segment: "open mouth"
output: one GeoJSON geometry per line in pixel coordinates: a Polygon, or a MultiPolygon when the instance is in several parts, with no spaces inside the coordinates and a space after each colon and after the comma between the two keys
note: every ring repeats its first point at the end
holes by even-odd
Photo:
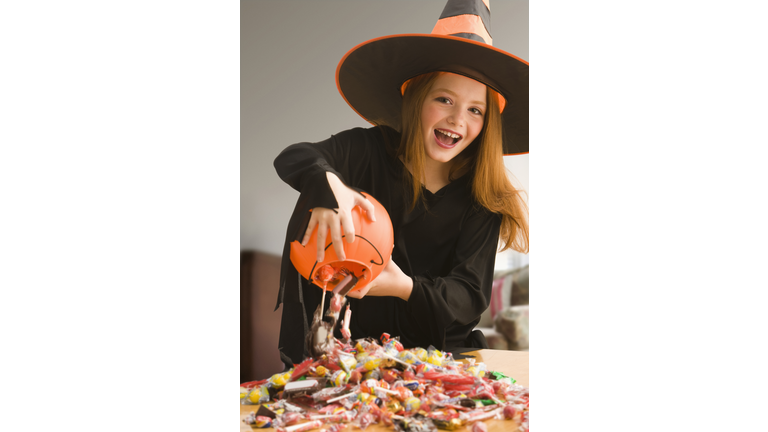
{"type": "Polygon", "coordinates": [[[461,135],[446,130],[438,129],[434,129],[434,135],[438,143],[443,147],[450,148],[454,146],[462,139],[461,135]]]}

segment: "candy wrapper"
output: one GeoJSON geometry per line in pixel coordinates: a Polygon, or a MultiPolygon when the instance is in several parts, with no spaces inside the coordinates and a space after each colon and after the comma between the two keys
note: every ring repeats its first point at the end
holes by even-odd
{"type": "Polygon", "coordinates": [[[243,419],[243,422],[255,428],[265,428],[272,427],[272,420],[270,417],[262,416],[258,416],[255,412],[251,412],[247,417],[243,419]]]}
{"type": "Polygon", "coordinates": [[[401,432],[437,432],[437,428],[431,419],[419,414],[417,414],[412,417],[398,418],[394,419],[393,422],[396,431],[401,432]]]}
{"type": "Polygon", "coordinates": [[[295,426],[277,427],[276,430],[278,432],[304,432],[316,429],[322,426],[323,422],[319,420],[314,420],[309,422],[293,425],[295,426]]]}
{"type": "Polygon", "coordinates": [[[322,389],[324,389],[327,381],[324,377],[317,379],[308,379],[297,381],[293,381],[286,384],[283,391],[283,398],[294,398],[302,396],[310,395],[317,392],[322,389]]]}
{"type": "Polygon", "coordinates": [[[241,398],[241,403],[246,405],[255,404],[261,404],[269,401],[271,397],[268,389],[266,385],[262,386],[256,387],[251,390],[246,397],[241,398]]]}

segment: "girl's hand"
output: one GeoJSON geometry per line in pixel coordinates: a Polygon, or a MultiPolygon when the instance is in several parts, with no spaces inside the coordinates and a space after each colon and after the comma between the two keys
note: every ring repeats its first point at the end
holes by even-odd
{"type": "Polygon", "coordinates": [[[351,291],[346,295],[349,297],[360,299],[367,295],[372,296],[391,296],[398,297],[406,301],[408,300],[413,288],[413,282],[412,278],[404,274],[391,258],[382,272],[371,282],[362,289],[357,291],[351,291]]]}
{"type": "Polygon", "coordinates": [[[313,209],[309,224],[301,243],[304,247],[309,240],[313,230],[317,227],[317,261],[321,262],[324,258],[326,240],[329,230],[337,257],[341,260],[346,259],[342,241],[342,232],[348,243],[352,243],[355,239],[355,230],[351,213],[352,209],[359,204],[370,221],[375,221],[373,204],[360,193],[346,186],[335,174],[327,172],[326,176],[339,206],[336,210],[318,207],[313,209]]]}

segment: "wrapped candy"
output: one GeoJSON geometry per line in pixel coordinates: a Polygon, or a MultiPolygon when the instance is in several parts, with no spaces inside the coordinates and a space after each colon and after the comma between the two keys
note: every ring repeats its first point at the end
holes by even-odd
{"type": "Polygon", "coordinates": [[[267,379],[263,379],[265,380],[252,381],[244,383],[242,383],[239,387],[244,388],[249,390],[255,387],[263,385],[267,383],[267,379]]]}
{"type": "Polygon", "coordinates": [[[378,369],[381,363],[382,359],[378,358],[368,357],[365,362],[364,366],[367,371],[371,371],[375,369],[378,369]]]}
{"type": "Polygon", "coordinates": [[[295,367],[288,381],[293,381],[297,380],[309,372],[312,364],[313,364],[313,360],[310,358],[304,361],[295,367]]]}
{"type": "Polygon", "coordinates": [[[398,380],[399,375],[399,371],[396,369],[383,369],[385,370],[381,370],[381,379],[388,383],[392,384],[393,383],[397,380],[398,380]]]}
{"type": "Polygon", "coordinates": [[[378,381],[375,379],[367,379],[360,383],[360,391],[364,393],[366,393],[373,394],[376,387],[378,387],[378,381]]]}
{"type": "Polygon", "coordinates": [[[401,432],[437,432],[437,428],[431,419],[419,414],[417,414],[411,417],[394,418],[393,422],[396,431],[401,432]]]}
{"type": "Polygon", "coordinates": [[[312,395],[315,402],[325,402],[329,403],[334,401],[333,399],[339,396],[343,393],[348,393],[345,387],[327,387],[327,388],[320,390],[312,395]]]}
{"type": "Polygon", "coordinates": [[[417,356],[417,355],[410,351],[405,350],[400,352],[395,356],[399,359],[409,364],[418,364],[422,362],[417,356]]]}
{"type": "Polygon", "coordinates": [[[402,401],[404,401],[413,397],[413,394],[408,388],[404,387],[398,387],[394,390],[397,392],[397,397],[402,401]]]}
{"type": "Polygon", "coordinates": [[[303,432],[318,428],[323,425],[322,421],[318,420],[312,420],[312,421],[288,427],[280,427],[276,428],[277,432],[303,432]]]}
{"type": "Polygon", "coordinates": [[[320,281],[326,283],[332,279],[337,271],[331,266],[327,264],[318,269],[315,274],[315,278],[320,281]]]}
{"type": "Polygon", "coordinates": [[[336,403],[332,403],[318,410],[318,413],[325,415],[329,414],[333,414],[336,413],[336,410],[339,409],[344,412],[344,410],[342,406],[336,403]]]}
{"type": "Polygon", "coordinates": [[[290,382],[285,385],[283,393],[283,398],[292,398],[301,396],[310,395],[324,388],[327,381],[324,377],[317,379],[308,379],[290,382]]]}
{"type": "Polygon", "coordinates": [[[476,410],[466,413],[461,413],[459,417],[469,423],[477,421],[486,419],[493,418],[503,419],[503,408],[498,408],[491,411],[476,410]]]}
{"type": "Polygon", "coordinates": [[[341,410],[340,412],[328,415],[313,415],[309,416],[309,420],[321,420],[324,422],[334,422],[332,423],[348,422],[352,421],[356,416],[357,412],[351,411],[341,410]]]}
{"type": "Polygon", "coordinates": [[[351,314],[350,306],[348,303],[345,312],[345,316],[342,322],[341,333],[345,340],[349,340],[351,337],[351,333],[349,329],[351,314]]]}
{"type": "Polygon", "coordinates": [[[529,411],[524,411],[521,416],[521,429],[525,432],[529,431],[529,411]]]}
{"type": "Polygon", "coordinates": [[[390,418],[394,415],[386,409],[383,409],[378,406],[371,406],[369,411],[375,418],[378,423],[382,423],[386,425],[392,425],[392,419],[390,418]]]}
{"type": "Polygon", "coordinates": [[[355,369],[350,373],[348,382],[355,384],[357,384],[361,382],[362,376],[361,372],[357,369],[355,369]]]}
{"type": "Polygon", "coordinates": [[[252,389],[247,398],[252,404],[261,404],[266,402],[270,400],[270,395],[268,390],[267,385],[252,389]]]}
{"type": "Polygon", "coordinates": [[[484,381],[480,381],[477,385],[473,386],[473,387],[468,396],[473,399],[488,399],[495,400],[494,391],[491,385],[484,381]]]}
{"type": "Polygon", "coordinates": [[[418,347],[420,348],[416,348],[412,349],[412,353],[422,362],[426,362],[428,357],[428,351],[423,348],[418,347]]]}
{"type": "Polygon", "coordinates": [[[292,375],[292,371],[288,371],[290,372],[275,374],[268,380],[268,384],[270,384],[277,389],[281,388],[290,380],[292,375]]]}
{"type": "Polygon", "coordinates": [[[367,348],[371,345],[364,339],[360,339],[355,342],[355,349],[357,352],[358,361],[360,361],[362,357],[363,358],[368,356],[369,354],[367,350],[367,348]]]}
{"type": "Polygon", "coordinates": [[[362,393],[358,393],[357,400],[358,400],[365,404],[374,399],[376,397],[368,393],[360,392],[362,393]]]}
{"type": "MultiPolygon", "coordinates": [[[[485,375],[485,371],[484,367],[476,366],[472,366],[467,369],[467,372],[472,375],[476,377],[481,378],[485,375]]],[[[483,366],[485,365],[480,365],[483,366]]]]}
{"type": "Polygon", "coordinates": [[[443,373],[436,371],[427,371],[423,373],[423,378],[426,379],[435,381],[439,380],[445,383],[458,384],[475,384],[475,377],[458,374],[443,373]]]}
{"type": "Polygon", "coordinates": [[[433,370],[435,368],[432,364],[424,362],[425,363],[418,364],[415,369],[416,373],[419,374],[429,371],[433,370]]]}
{"type": "Polygon", "coordinates": [[[298,432],[322,429],[317,432],[338,432],[345,430],[365,429],[372,424],[392,425],[396,430],[416,432],[463,429],[484,432],[484,420],[499,419],[515,422],[499,430],[528,430],[529,391],[505,375],[489,371],[483,363],[469,360],[464,363],[455,362],[451,354],[431,347],[427,350],[420,348],[403,349],[398,340],[383,334],[381,346],[373,339],[340,342],[336,340],[334,349],[315,360],[306,359],[289,371],[273,375],[268,380],[254,381],[241,386],[241,404],[259,404],[276,419],[267,421],[256,413],[243,420],[255,428],[270,424],[280,432],[298,432]]]}
{"type": "Polygon", "coordinates": [[[433,419],[433,422],[438,429],[445,430],[453,431],[463,426],[464,422],[457,418],[453,418],[451,419],[433,419]]]}
{"type": "Polygon", "coordinates": [[[433,410],[428,416],[434,421],[438,420],[445,421],[451,420],[459,417],[459,413],[456,410],[449,408],[443,409],[433,410]]]}
{"type": "Polygon", "coordinates": [[[413,397],[408,397],[404,402],[405,410],[410,412],[414,412],[418,411],[421,405],[421,402],[419,398],[413,397]]]}
{"type": "Polygon", "coordinates": [[[393,399],[389,401],[386,405],[387,409],[393,413],[398,413],[403,410],[402,406],[398,401],[393,399]]]}
{"type": "Polygon", "coordinates": [[[427,362],[433,365],[437,366],[441,366],[443,362],[443,353],[433,347],[430,347],[426,361],[427,362]]]}
{"type": "Polygon", "coordinates": [[[267,428],[272,426],[272,418],[265,416],[259,416],[256,412],[252,412],[242,420],[243,422],[253,427],[258,428],[267,428]]]}
{"type": "Polygon", "coordinates": [[[385,351],[389,347],[396,351],[393,355],[400,351],[404,349],[402,345],[399,341],[399,337],[393,338],[392,339],[388,333],[383,333],[380,339],[385,347],[385,351]]]}
{"type": "Polygon", "coordinates": [[[339,354],[339,366],[348,374],[353,370],[354,370],[357,364],[357,361],[354,356],[346,354],[339,354]]]}
{"type": "Polygon", "coordinates": [[[375,421],[375,417],[372,414],[368,413],[363,413],[357,420],[357,425],[361,430],[365,430],[369,425],[375,421]]]}
{"type": "Polygon", "coordinates": [[[517,412],[514,406],[510,404],[510,405],[505,406],[503,409],[503,413],[506,419],[513,419],[515,416],[517,412]]]}
{"type": "Polygon", "coordinates": [[[346,385],[348,381],[348,377],[347,373],[342,370],[337,370],[339,371],[334,372],[331,378],[331,381],[335,387],[336,385],[337,387],[346,385]]]}
{"type": "Polygon", "coordinates": [[[287,412],[279,416],[278,416],[274,423],[276,427],[281,427],[293,425],[298,423],[304,420],[304,415],[300,413],[296,412],[287,412]]]}

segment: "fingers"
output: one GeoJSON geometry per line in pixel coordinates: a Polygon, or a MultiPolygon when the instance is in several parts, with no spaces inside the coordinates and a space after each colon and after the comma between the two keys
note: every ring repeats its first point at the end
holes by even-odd
{"type": "Polygon", "coordinates": [[[306,246],[310,239],[312,233],[314,229],[318,222],[317,221],[314,216],[311,218],[304,236],[301,242],[301,246],[306,246]]]}
{"type": "Polygon", "coordinates": [[[350,213],[344,213],[340,214],[341,224],[343,228],[344,233],[344,237],[348,243],[352,243],[355,239],[355,229],[350,213]]]}
{"type": "Polygon", "coordinates": [[[324,259],[326,239],[328,227],[324,224],[320,223],[317,230],[317,240],[316,244],[317,248],[317,261],[321,263],[324,259]]]}
{"type": "MultiPolygon", "coordinates": [[[[305,247],[310,241],[313,231],[316,230],[316,258],[318,262],[322,262],[325,258],[325,251],[330,240],[333,245],[335,253],[339,260],[345,260],[346,258],[344,250],[341,223],[342,218],[334,210],[322,208],[314,208],[309,223],[301,244],[305,247]]],[[[354,228],[352,228],[351,236],[354,240],[354,228]]],[[[346,218],[350,220],[349,225],[352,226],[351,219],[347,214],[346,218]]]]}
{"type": "Polygon", "coordinates": [[[372,202],[363,195],[351,189],[345,187],[342,193],[336,195],[346,194],[346,198],[340,199],[337,195],[337,201],[341,206],[335,210],[318,207],[313,209],[312,215],[301,243],[304,247],[308,244],[314,230],[317,230],[317,261],[322,262],[325,257],[325,250],[329,241],[333,244],[334,251],[339,260],[346,260],[343,238],[348,243],[353,243],[356,238],[355,227],[352,216],[352,209],[359,205],[370,221],[375,222],[375,208],[372,202]]]}
{"type": "Polygon", "coordinates": [[[334,249],[339,260],[344,260],[346,259],[344,251],[344,248],[340,226],[338,223],[333,223],[331,226],[331,237],[333,244],[334,249]]]}
{"type": "Polygon", "coordinates": [[[370,221],[374,222],[376,221],[375,216],[375,208],[373,204],[366,198],[360,194],[360,198],[356,200],[356,205],[359,205],[365,212],[367,216],[370,221]]]}

